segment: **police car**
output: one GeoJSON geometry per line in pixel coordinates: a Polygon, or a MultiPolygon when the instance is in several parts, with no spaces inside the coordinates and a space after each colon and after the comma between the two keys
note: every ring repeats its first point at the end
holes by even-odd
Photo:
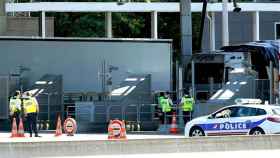
{"type": "Polygon", "coordinates": [[[250,135],[271,134],[275,134],[280,133],[280,106],[264,105],[260,104],[262,100],[256,99],[236,99],[236,105],[227,106],[209,115],[196,118],[187,123],[185,127],[185,136],[189,137],[202,136],[212,136],[235,135],[250,135]]]}

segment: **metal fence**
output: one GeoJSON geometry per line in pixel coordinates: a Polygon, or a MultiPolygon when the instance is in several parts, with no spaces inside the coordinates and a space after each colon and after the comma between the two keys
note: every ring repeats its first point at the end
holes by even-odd
{"type": "MultiPolygon", "coordinates": [[[[163,114],[160,109],[158,104],[132,104],[127,106],[111,105],[106,106],[102,105],[93,105],[94,109],[79,110],[80,106],[68,106],[65,113],[66,117],[70,117],[75,118],[78,123],[91,123],[96,124],[100,123],[107,124],[111,120],[116,119],[125,120],[127,127],[128,131],[138,130],[142,130],[142,126],[153,122],[157,129],[160,125],[160,115],[163,114]],[[79,111],[79,113],[76,112],[79,111]]],[[[171,124],[171,121],[165,121],[170,120],[175,116],[177,123],[180,128],[184,127],[183,118],[183,114],[181,108],[178,104],[174,104],[172,107],[172,111],[177,115],[170,114],[172,115],[165,115],[164,121],[164,125],[171,124]]],[[[187,115],[186,117],[191,117],[191,115],[187,115]]],[[[84,108],[86,107],[81,107],[84,108]]]]}
{"type": "MultiPolygon", "coordinates": [[[[94,118],[92,119],[88,118],[88,120],[95,120],[92,122],[108,122],[113,119],[118,119],[132,121],[140,122],[143,121],[152,121],[155,117],[157,104],[133,104],[125,106],[115,105],[107,105],[109,106],[101,105],[94,105],[94,118]]],[[[73,106],[67,106],[66,111],[65,110],[66,117],[70,117],[74,118],[79,117],[83,115],[89,114],[89,111],[81,112],[77,113],[77,112],[79,108],[83,108],[85,107],[73,106]]]]}

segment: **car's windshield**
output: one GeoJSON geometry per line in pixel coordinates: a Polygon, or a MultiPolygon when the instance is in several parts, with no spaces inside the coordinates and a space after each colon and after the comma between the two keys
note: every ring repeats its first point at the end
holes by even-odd
{"type": "Polygon", "coordinates": [[[280,108],[274,108],[272,109],[273,113],[273,114],[278,115],[280,115],[280,108]]]}

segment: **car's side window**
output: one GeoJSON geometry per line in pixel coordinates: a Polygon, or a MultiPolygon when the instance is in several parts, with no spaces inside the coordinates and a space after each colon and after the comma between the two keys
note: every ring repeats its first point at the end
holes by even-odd
{"type": "Polygon", "coordinates": [[[220,110],[222,111],[219,111],[212,116],[215,118],[222,118],[237,117],[235,116],[236,114],[237,108],[235,107],[229,107],[231,108],[227,108],[220,110]]]}
{"type": "Polygon", "coordinates": [[[263,109],[256,108],[256,115],[254,116],[266,115],[268,113],[263,109]]]}
{"type": "Polygon", "coordinates": [[[251,108],[245,107],[239,107],[237,113],[236,117],[244,117],[252,115],[251,114],[251,108]]]}
{"type": "Polygon", "coordinates": [[[217,112],[212,116],[215,118],[223,118],[227,117],[227,114],[229,117],[229,112],[230,112],[228,108],[224,109],[223,109],[217,112]]]}
{"type": "Polygon", "coordinates": [[[250,116],[257,116],[257,113],[258,109],[256,108],[250,108],[250,116]]]}
{"type": "Polygon", "coordinates": [[[272,109],[273,114],[278,115],[280,115],[280,108],[276,108],[272,109]]]}

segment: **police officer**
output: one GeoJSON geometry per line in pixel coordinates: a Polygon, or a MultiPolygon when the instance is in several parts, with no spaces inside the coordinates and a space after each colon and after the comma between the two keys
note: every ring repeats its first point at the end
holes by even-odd
{"type": "Polygon", "coordinates": [[[190,121],[193,110],[194,99],[190,96],[186,94],[182,97],[181,102],[182,103],[180,103],[182,107],[183,115],[184,122],[185,124],[189,121],[190,121]]]}
{"type": "Polygon", "coordinates": [[[167,124],[171,123],[171,118],[172,110],[171,105],[172,107],[172,101],[168,96],[166,93],[164,96],[160,98],[160,104],[163,115],[162,117],[163,117],[162,121],[164,121],[161,123],[167,123],[167,124]],[[167,122],[164,122],[165,121],[167,122]]]}
{"type": "Polygon", "coordinates": [[[22,115],[22,106],[21,95],[20,91],[16,91],[13,97],[10,98],[9,105],[10,111],[11,121],[13,124],[13,118],[17,119],[16,120],[17,128],[19,128],[19,125],[20,119],[22,115]]]}
{"type": "Polygon", "coordinates": [[[28,128],[30,135],[31,138],[32,136],[32,130],[35,134],[35,137],[41,137],[38,135],[37,124],[37,117],[39,110],[39,106],[37,101],[36,98],[31,96],[30,92],[26,92],[26,96],[27,97],[23,98],[23,106],[25,110],[25,115],[27,119],[28,128]]]}

